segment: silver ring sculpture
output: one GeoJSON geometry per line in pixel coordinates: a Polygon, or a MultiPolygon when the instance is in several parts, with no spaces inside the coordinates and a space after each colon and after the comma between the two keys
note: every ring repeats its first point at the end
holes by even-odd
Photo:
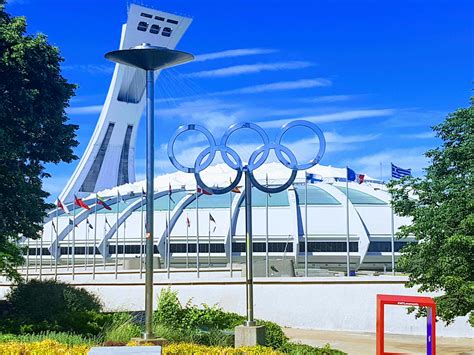
{"type": "Polygon", "coordinates": [[[314,166],[320,161],[324,154],[326,146],[324,134],[318,126],[311,122],[300,120],[295,120],[282,126],[275,140],[271,142],[266,132],[261,127],[254,123],[247,122],[234,124],[230,126],[217,145],[214,136],[205,127],[194,124],[185,125],[178,128],[171,138],[168,145],[168,157],[175,168],[186,173],[193,173],[199,187],[214,194],[224,194],[229,192],[238,185],[242,177],[243,172],[247,171],[253,185],[258,189],[267,193],[277,193],[285,190],[292,185],[299,170],[306,170],[314,166]],[[284,135],[289,130],[295,127],[304,127],[313,131],[319,139],[319,148],[313,159],[305,163],[298,163],[297,159],[292,151],[281,143],[284,135]],[[202,133],[206,138],[209,144],[197,157],[193,167],[188,167],[183,165],[176,159],[174,151],[174,146],[178,137],[188,131],[196,131],[202,133]],[[279,161],[285,166],[291,170],[291,174],[288,180],[282,185],[275,187],[270,187],[260,184],[254,176],[253,172],[265,163],[271,150],[274,150],[279,161]],[[217,152],[220,152],[222,158],[227,165],[238,173],[235,178],[228,186],[223,188],[207,186],[201,179],[200,173],[212,164],[217,152]],[[251,155],[247,165],[244,165],[241,158],[238,153],[227,145],[229,138],[232,134],[241,129],[250,129],[254,131],[261,137],[263,144],[256,149],[251,155]]]}

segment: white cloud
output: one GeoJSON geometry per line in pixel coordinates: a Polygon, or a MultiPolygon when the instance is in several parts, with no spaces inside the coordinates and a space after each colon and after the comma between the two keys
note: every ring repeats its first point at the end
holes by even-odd
{"type": "Polygon", "coordinates": [[[107,65],[101,65],[87,64],[85,65],[64,65],[63,64],[62,69],[68,71],[77,71],[84,72],[95,75],[96,74],[111,74],[114,70],[114,66],[113,64],[107,65]]]}
{"type": "Polygon", "coordinates": [[[291,81],[285,81],[266,84],[255,85],[236,89],[230,90],[214,93],[214,95],[246,94],[253,94],[267,92],[280,91],[302,89],[308,88],[329,86],[333,83],[331,81],[326,79],[319,78],[317,79],[306,79],[291,81]]]}
{"type": "Polygon", "coordinates": [[[278,51],[274,49],[256,48],[247,48],[245,49],[236,49],[210,53],[198,55],[195,56],[194,62],[199,62],[218,59],[227,58],[255,55],[266,54],[277,52],[278,51]]]}
{"type": "Polygon", "coordinates": [[[288,122],[294,120],[305,120],[316,123],[321,123],[334,122],[355,120],[357,119],[375,117],[390,116],[397,112],[393,109],[369,109],[367,110],[356,110],[344,111],[327,114],[307,116],[286,119],[265,121],[259,122],[259,125],[266,128],[275,128],[279,127],[288,122]]]}
{"type": "Polygon", "coordinates": [[[201,71],[193,73],[186,74],[185,77],[198,78],[209,78],[224,77],[235,76],[245,74],[257,73],[265,71],[275,71],[288,70],[301,69],[309,67],[315,64],[305,61],[290,61],[288,62],[262,63],[251,64],[245,65],[238,65],[222,68],[211,70],[201,71]]]}
{"type": "Polygon", "coordinates": [[[432,131],[425,131],[427,132],[422,132],[410,134],[406,134],[402,135],[403,138],[416,139],[428,139],[435,138],[435,133],[432,131]]]}
{"type": "Polygon", "coordinates": [[[357,96],[353,95],[327,95],[325,96],[321,96],[310,98],[306,98],[302,99],[303,102],[320,103],[326,103],[341,102],[351,100],[355,98],[357,96]]]}
{"type": "Polygon", "coordinates": [[[71,115],[78,115],[95,114],[100,113],[102,109],[103,105],[91,105],[89,106],[75,107],[71,107],[67,109],[67,113],[71,115]]]}

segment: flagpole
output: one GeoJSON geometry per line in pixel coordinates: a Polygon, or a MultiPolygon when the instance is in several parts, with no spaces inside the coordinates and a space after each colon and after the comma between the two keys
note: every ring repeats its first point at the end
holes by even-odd
{"type": "Polygon", "coordinates": [[[210,253],[211,245],[211,236],[210,225],[211,221],[210,218],[210,214],[209,212],[208,225],[208,268],[210,268],[210,261],[211,251],[210,253]]]}
{"type": "MultiPolygon", "coordinates": [[[[105,238],[106,236],[106,228],[108,223],[106,215],[104,213],[104,222],[103,237],[104,243],[103,260],[103,269],[105,272],[106,268],[106,260],[107,262],[106,255],[106,248],[108,248],[107,241],[105,238]]],[[[108,253],[108,250],[107,251],[108,253]]]]}
{"type": "Polygon", "coordinates": [[[189,217],[187,214],[186,225],[186,268],[189,268],[189,217]]]}
{"type": "Polygon", "coordinates": [[[126,218],[123,223],[123,257],[123,262],[122,269],[125,270],[125,266],[126,252],[126,218]]]}
{"type": "Polygon", "coordinates": [[[232,224],[232,207],[233,197],[232,192],[233,191],[229,192],[229,236],[230,240],[229,247],[229,254],[230,274],[231,279],[233,276],[233,247],[232,242],[233,244],[232,224]]]}
{"type": "Polygon", "coordinates": [[[89,239],[89,222],[87,218],[86,221],[86,233],[85,250],[84,257],[85,261],[84,264],[84,269],[87,270],[88,262],[88,257],[89,239]]]}
{"type": "Polygon", "coordinates": [[[42,268],[43,250],[43,241],[44,231],[43,229],[41,233],[40,246],[40,259],[39,264],[40,262],[39,268],[40,266],[39,274],[39,278],[41,282],[42,278],[42,268]]]}
{"type": "Polygon", "coordinates": [[[392,273],[393,277],[395,274],[395,250],[394,239],[395,235],[394,230],[394,216],[393,205],[391,208],[391,255],[392,273]]]}
{"type": "Polygon", "coordinates": [[[308,277],[308,186],[307,181],[308,183],[308,177],[306,171],[305,174],[305,241],[304,239],[305,247],[305,277],[308,277]]]}
{"type": "MultiPolygon", "coordinates": [[[[50,238],[50,240],[52,244],[53,236],[53,231],[54,219],[51,220],[50,238]]],[[[50,271],[52,271],[53,259],[53,255],[50,251],[50,271]]]]}
{"type": "Polygon", "coordinates": [[[35,272],[39,271],[38,270],[38,238],[36,238],[35,241],[35,272]]]}
{"type": "Polygon", "coordinates": [[[76,222],[75,224],[76,209],[74,205],[75,203],[74,201],[73,208],[73,226],[72,231],[73,229],[72,238],[72,258],[71,262],[72,266],[72,280],[76,279],[75,278],[75,234],[76,222]]]}
{"type": "Polygon", "coordinates": [[[116,229],[115,252],[115,279],[117,279],[118,275],[118,255],[119,228],[119,224],[118,226],[119,221],[119,217],[120,199],[120,194],[117,188],[117,201],[116,208],[117,206],[116,217],[116,229]]]}
{"type": "MultiPolygon", "coordinates": [[[[266,277],[269,277],[269,226],[269,195],[267,191],[266,196],[266,211],[265,209],[266,217],[266,229],[265,250],[266,256],[265,263],[265,271],[266,277]]],[[[266,186],[268,189],[268,175],[266,175],[266,186]]]]}
{"type": "Polygon", "coordinates": [[[144,210],[143,205],[144,207],[144,200],[143,202],[144,196],[143,189],[142,191],[141,211],[141,224],[140,243],[140,279],[142,279],[143,269],[143,257],[144,231],[144,223],[143,214],[144,210]]]}
{"type": "MultiPolygon", "coordinates": [[[[68,232],[66,238],[67,244],[66,242],[67,248],[67,260],[66,258],[67,264],[67,271],[69,271],[70,267],[70,236],[70,232],[68,232]]],[[[70,223],[70,218],[68,218],[68,223],[70,223]]],[[[74,225],[73,223],[73,227],[74,229],[74,225]]]]}
{"type": "Polygon", "coordinates": [[[97,209],[98,199],[98,195],[96,194],[95,208],[94,215],[94,232],[93,259],[93,280],[95,280],[96,264],[96,255],[97,235],[97,209]]]}
{"type": "Polygon", "coordinates": [[[201,277],[200,276],[199,261],[199,205],[198,201],[199,195],[198,188],[196,188],[196,266],[197,278],[201,277]]]}
{"type": "Polygon", "coordinates": [[[56,214],[56,231],[55,229],[56,235],[56,247],[55,254],[56,252],[55,259],[55,280],[57,280],[58,266],[58,261],[60,261],[60,250],[58,236],[59,227],[58,218],[59,212],[59,208],[57,205],[56,214]],[[59,252],[59,257],[58,254],[58,250],[59,252]]]}
{"type": "Polygon", "coordinates": [[[170,276],[170,218],[171,192],[171,188],[169,188],[168,199],[168,205],[167,218],[168,222],[166,227],[167,227],[166,237],[165,242],[166,264],[167,268],[167,277],[169,280],[170,276]]]}
{"type": "Polygon", "coordinates": [[[29,270],[30,252],[30,238],[27,238],[27,250],[26,267],[26,279],[28,282],[29,274],[29,270]]]}
{"type": "Polygon", "coordinates": [[[348,168],[346,165],[346,243],[347,261],[346,259],[347,267],[347,275],[349,278],[350,274],[350,242],[349,237],[350,239],[349,222],[349,201],[348,174],[348,168]]]}

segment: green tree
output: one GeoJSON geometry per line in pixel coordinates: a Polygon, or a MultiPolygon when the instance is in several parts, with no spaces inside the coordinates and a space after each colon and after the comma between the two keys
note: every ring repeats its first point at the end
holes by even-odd
{"type": "Polygon", "coordinates": [[[18,238],[22,236],[28,238],[39,238],[45,211],[53,206],[45,201],[49,194],[42,189],[42,179],[50,176],[44,169],[44,163],[70,162],[76,158],[71,149],[79,143],[74,139],[77,126],[68,124],[65,112],[69,100],[74,94],[75,86],[62,77],[60,67],[62,60],[58,48],[49,44],[45,35],[27,35],[26,30],[26,21],[24,17],[11,17],[5,10],[5,0],[0,0],[0,272],[5,274],[10,278],[18,279],[19,275],[14,268],[23,262],[21,250],[17,245],[18,238]]]}
{"type": "MultiPolygon", "coordinates": [[[[397,266],[409,274],[408,287],[419,287],[419,291],[426,292],[440,291],[442,295],[435,298],[439,317],[449,324],[458,316],[468,315],[472,326],[474,326],[474,147],[474,109],[472,100],[470,107],[460,109],[448,115],[444,122],[432,128],[443,142],[440,146],[425,153],[431,161],[423,178],[411,177],[392,182],[389,187],[393,197],[394,209],[399,215],[412,217],[412,224],[402,227],[398,237],[414,235],[418,242],[404,247],[397,266]]],[[[417,315],[423,315],[422,309],[417,315]]]]}

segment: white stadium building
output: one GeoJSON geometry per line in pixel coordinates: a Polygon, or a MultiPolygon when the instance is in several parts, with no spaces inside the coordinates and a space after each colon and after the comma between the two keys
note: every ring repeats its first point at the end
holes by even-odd
{"type": "MultiPolygon", "coordinates": [[[[142,194],[145,182],[135,182],[135,147],[138,124],[145,105],[145,78],[144,71],[116,64],[107,97],[93,134],[85,152],[59,198],[68,207],[69,215],[62,209],[50,211],[45,221],[43,235],[40,241],[23,241],[29,248],[29,263],[48,260],[69,265],[71,257],[77,263],[89,263],[94,256],[96,261],[118,262],[125,267],[126,261],[141,257],[144,234],[144,201],[142,194]],[[89,206],[90,210],[74,205],[74,196],[78,196],[89,206]],[[97,203],[96,194],[104,199],[110,210],[97,203]]],[[[410,222],[392,214],[389,195],[383,183],[372,180],[361,184],[349,183],[349,198],[346,200],[346,170],[318,165],[308,171],[323,176],[323,182],[308,184],[306,196],[304,172],[300,172],[294,184],[286,191],[271,196],[256,189],[253,193],[253,246],[256,261],[267,258],[293,260],[298,270],[304,263],[307,248],[308,267],[341,270],[346,269],[347,247],[347,235],[350,240],[349,246],[351,269],[391,269],[393,247],[395,256],[407,240],[392,242],[393,235],[400,225],[410,222]]],[[[162,265],[166,258],[166,245],[169,230],[171,267],[195,267],[198,256],[201,266],[222,266],[244,262],[245,249],[243,204],[244,194],[198,195],[199,209],[196,208],[196,184],[192,174],[177,173],[155,177],[155,252],[162,265]],[[169,185],[172,189],[171,200],[169,194],[169,185]]],[[[120,50],[144,43],[173,49],[191,24],[191,19],[135,5],[130,5],[127,23],[122,28],[120,50]]],[[[272,179],[271,184],[278,184],[287,179],[289,172],[281,164],[269,163],[257,170],[256,177],[264,181],[267,173],[272,179]]],[[[228,184],[230,172],[218,164],[205,170],[204,178],[210,183],[222,186],[228,184]]]]}

